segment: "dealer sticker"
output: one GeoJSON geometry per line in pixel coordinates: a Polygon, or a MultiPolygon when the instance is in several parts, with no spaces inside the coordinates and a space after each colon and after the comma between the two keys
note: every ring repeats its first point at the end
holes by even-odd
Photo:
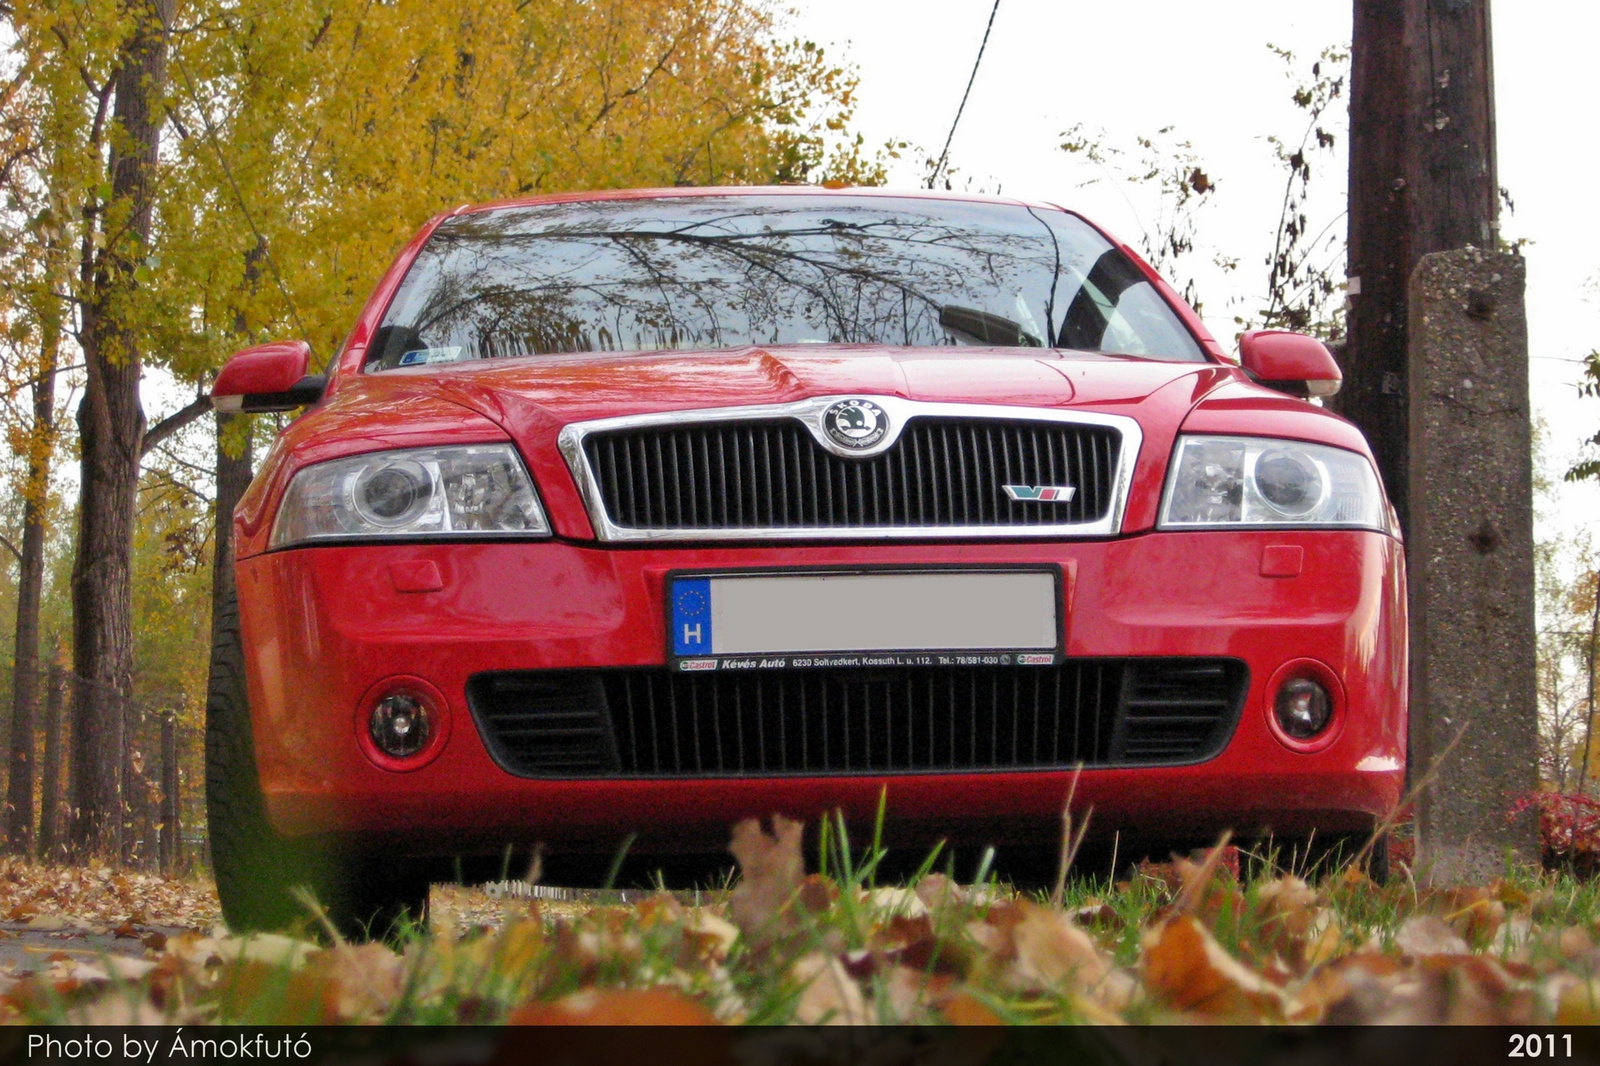
{"type": "Polygon", "coordinates": [[[415,349],[402,354],[398,365],[402,367],[408,366],[427,365],[459,361],[463,346],[442,347],[415,349]]]}

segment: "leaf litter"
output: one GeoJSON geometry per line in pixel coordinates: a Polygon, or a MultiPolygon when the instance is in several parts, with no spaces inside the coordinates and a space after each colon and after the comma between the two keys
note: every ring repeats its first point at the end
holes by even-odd
{"type": "Polygon", "coordinates": [[[800,823],[776,816],[766,826],[752,819],[734,827],[730,849],[742,875],[730,888],[688,901],[662,891],[626,905],[499,899],[457,888],[435,888],[430,929],[406,931],[393,945],[320,941],[309,919],[300,934],[229,935],[208,885],[122,871],[0,862],[0,914],[31,929],[90,929],[143,950],[142,957],[67,949],[42,954],[0,976],[0,1018],[80,1024],[340,1024],[494,1022],[521,1024],[931,1023],[970,1024],[1084,1022],[1593,1024],[1600,1020],[1600,892],[1567,878],[1536,878],[1463,889],[1425,891],[1407,879],[1380,886],[1348,870],[1312,884],[1288,871],[1242,880],[1238,850],[1222,844],[1199,857],[1142,865],[1128,882],[1076,881],[1065,895],[1021,896],[991,878],[967,885],[928,868],[905,885],[879,886],[873,876],[880,850],[851,857],[841,825],[832,838],[834,861],[807,875],[800,823]]]}

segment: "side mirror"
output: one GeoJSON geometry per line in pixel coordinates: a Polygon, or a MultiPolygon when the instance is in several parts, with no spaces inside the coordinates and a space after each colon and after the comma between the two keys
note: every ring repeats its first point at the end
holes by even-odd
{"type": "Polygon", "coordinates": [[[1338,393],[1342,383],[1342,373],[1327,347],[1314,337],[1283,331],[1258,330],[1243,333],[1238,341],[1242,367],[1262,384],[1301,396],[1326,397],[1338,393]]]}
{"type": "Polygon", "coordinates": [[[1333,395],[1345,380],[1327,345],[1312,336],[1280,330],[1252,330],[1238,337],[1238,361],[1253,378],[1271,389],[1298,395],[1333,395]]]}
{"type": "Polygon", "coordinates": [[[288,341],[257,345],[238,352],[222,368],[210,393],[214,409],[224,413],[286,411],[315,402],[321,398],[327,383],[325,375],[307,375],[311,347],[305,341],[288,341]]]}

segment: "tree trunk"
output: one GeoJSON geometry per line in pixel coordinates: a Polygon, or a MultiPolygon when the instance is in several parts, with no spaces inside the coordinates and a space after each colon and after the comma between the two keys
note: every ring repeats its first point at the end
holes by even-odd
{"type": "Polygon", "coordinates": [[[40,801],[39,834],[39,853],[41,858],[48,860],[60,858],[61,832],[60,799],[62,793],[63,717],[66,689],[66,676],[58,661],[49,667],[44,717],[45,740],[40,801]]]}
{"type": "MultiPolygon", "coordinates": [[[[213,640],[216,635],[216,621],[221,615],[220,606],[233,594],[233,514],[253,478],[253,450],[252,421],[246,416],[218,413],[216,437],[216,491],[212,596],[213,640]]],[[[265,254],[265,245],[259,242],[244,255],[243,279],[247,288],[253,292],[259,277],[259,265],[265,254]]],[[[241,312],[235,319],[234,330],[243,340],[250,337],[250,326],[241,312]]]]}
{"type": "Polygon", "coordinates": [[[218,607],[232,591],[234,579],[233,568],[233,513],[253,477],[253,449],[247,416],[218,414],[216,465],[216,509],[212,598],[214,620],[219,616],[218,607]]]}
{"type": "Polygon", "coordinates": [[[172,711],[161,718],[161,776],[162,782],[160,844],[160,870],[169,875],[175,872],[181,860],[180,837],[179,769],[176,733],[177,715],[172,711]]]}
{"type": "Polygon", "coordinates": [[[127,734],[120,713],[132,682],[131,561],[144,416],[139,391],[141,364],[137,331],[128,314],[138,295],[135,271],[147,254],[162,117],[159,106],[166,82],[167,30],[175,0],[126,0],[134,28],[121,47],[121,65],[116,77],[114,118],[120,134],[111,138],[111,199],[100,224],[115,223],[125,209],[127,221],[108,234],[104,250],[86,266],[89,294],[83,306],[82,344],[87,375],[85,393],[77,412],[81,454],[79,535],[72,579],[75,671],[79,676],[74,707],[72,840],[77,851],[116,854],[121,820],[120,762],[127,734]]]}
{"type": "Polygon", "coordinates": [[[120,825],[120,858],[123,865],[130,867],[142,864],[139,843],[146,802],[146,783],[143,776],[142,727],[144,715],[131,699],[119,696],[116,701],[120,707],[123,732],[121,765],[119,773],[121,784],[120,825]]]}
{"type": "Polygon", "coordinates": [[[30,855],[33,845],[35,716],[42,677],[39,668],[40,614],[45,563],[45,517],[53,448],[56,357],[59,345],[59,322],[46,317],[41,342],[41,372],[33,388],[33,416],[24,497],[23,531],[16,621],[12,724],[10,740],[6,838],[11,852],[30,855]]]}
{"type": "Polygon", "coordinates": [[[136,851],[136,864],[140,869],[153,870],[158,869],[159,861],[156,827],[158,815],[158,800],[153,782],[148,774],[142,773],[137,776],[139,842],[136,851]]]}
{"type": "Polygon", "coordinates": [[[1422,255],[1472,245],[1493,250],[1499,229],[1488,0],[1355,0],[1351,73],[1348,273],[1350,280],[1349,342],[1341,360],[1345,386],[1329,405],[1356,423],[1367,436],[1404,529],[1410,529],[1408,354],[1408,285],[1422,255]]]}

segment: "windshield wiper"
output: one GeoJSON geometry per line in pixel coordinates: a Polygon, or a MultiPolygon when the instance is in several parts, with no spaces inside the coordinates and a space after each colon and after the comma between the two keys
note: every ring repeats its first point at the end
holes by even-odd
{"type": "Polygon", "coordinates": [[[965,336],[982,345],[1018,347],[1044,347],[1041,339],[1026,331],[1020,323],[1008,318],[977,309],[955,305],[941,306],[939,322],[942,327],[965,336]]]}

